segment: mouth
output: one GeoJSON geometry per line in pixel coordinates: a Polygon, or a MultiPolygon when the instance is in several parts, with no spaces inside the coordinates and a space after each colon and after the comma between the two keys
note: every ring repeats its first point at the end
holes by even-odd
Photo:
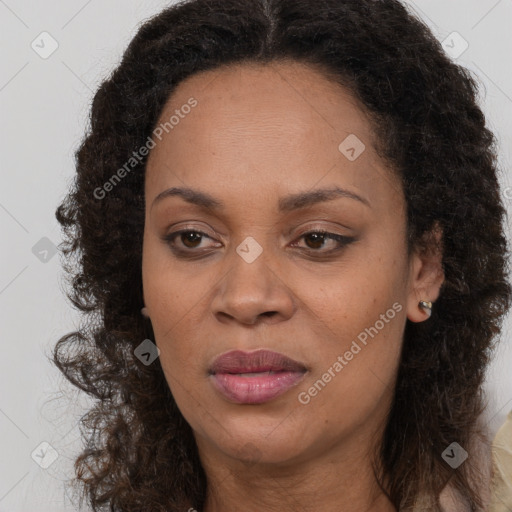
{"type": "Polygon", "coordinates": [[[213,386],[224,398],[233,403],[242,404],[260,404],[265,403],[285,393],[300,382],[308,370],[303,364],[276,352],[265,350],[259,350],[252,352],[245,352],[237,350],[228,352],[216,358],[209,370],[210,378],[213,386]]]}

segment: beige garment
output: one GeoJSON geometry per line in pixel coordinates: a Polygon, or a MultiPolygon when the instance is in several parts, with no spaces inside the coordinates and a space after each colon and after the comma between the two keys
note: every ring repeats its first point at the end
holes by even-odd
{"type": "Polygon", "coordinates": [[[492,444],[492,451],[493,473],[491,488],[491,503],[489,508],[489,512],[512,512],[512,411],[510,411],[505,422],[497,432],[492,444]]]}
{"type": "MultiPolygon", "coordinates": [[[[490,487],[492,471],[492,451],[490,438],[486,436],[483,438],[479,436],[475,436],[467,447],[467,451],[470,455],[473,467],[478,469],[478,473],[471,476],[470,484],[482,499],[484,506],[482,510],[489,512],[488,506],[491,501],[490,491],[490,487]]],[[[463,497],[449,485],[440,493],[440,502],[442,507],[445,512],[469,512],[471,508],[467,499],[463,497]]],[[[483,417],[479,418],[480,428],[484,431],[483,424],[483,417]]],[[[428,509],[421,511],[426,512],[428,509]]]]}
{"type": "MultiPolygon", "coordinates": [[[[489,437],[486,442],[476,439],[473,446],[469,450],[473,458],[479,460],[479,465],[482,470],[481,479],[477,490],[482,497],[485,504],[484,512],[512,512],[512,411],[510,411],[505,421],[496,434],[491,445],[489,437]]],[[[443,509],[447,512],[466,512],[470,510],[469,505],[462,500],[448,485],[440,495],[440,502],[443,509]]],[[[418,499],[412,512],[427,512],[433,508],[428,505],[428,499],[418,499]]]]}
{"type": "MultiPolygon", "coordinates": [[[[512,512],[512,411],[510,411],[505,421],[496,434],[490,448],[490,454],[484,443],[477,442],[471,451],[481,462],[483,471],[482,475],[484,478],[478,491],[484,499],[486,512],[512,512]]],[[[441,504],[447,512],[457,512],[470,510],[456,496],[451,489],[447,488],[441,494],[441,504]]]]}

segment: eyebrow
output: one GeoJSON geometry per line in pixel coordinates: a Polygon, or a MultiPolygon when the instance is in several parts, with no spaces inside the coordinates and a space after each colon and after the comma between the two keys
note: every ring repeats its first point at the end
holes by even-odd
{"type": "MultiPolygon", "coordinates": [[[[337,187],[333,187],[320,189],[292,194],[279,199],[278,206],[280,212],[289,212],[304,208],[322,202],[330,201],[340,198],[349,198],[360,202],[371,208],[369,201],[367,199],[345,189],[337,187]]],[[[161,201],[165,198],[178,196],[189,203],[211,210],[222,210],[226,207],[222,202],[203,192],[186,187],[173,187],[163,191],[157,195],[152,204],[151,208],[161,201]]]]}

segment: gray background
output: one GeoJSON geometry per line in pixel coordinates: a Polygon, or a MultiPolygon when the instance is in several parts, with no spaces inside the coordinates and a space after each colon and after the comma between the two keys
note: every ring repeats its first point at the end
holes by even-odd
{"type": "MultiPolygon", "coordinates": [[[[74,173],[73,155],[85,130],[92,94],[117,62],[142,21],[170,3],[161,1],[108,0],[54,0],[42,2],[15,0],[0,0],[0,65],[1,151],[0,224],[1,228],[0,309],[2,332],[0,366],[0,512],[40,511],[58,512],[75,510],[63,482],[73,475],[73,459],[81,442],[77,422],[86,409],[89,401],[68,385],[46,358],[58,338],[78,326],[78,315],[63,295],[64,281],[59,259],[51,250],[61,242],[60,228],[54,216],[55,209],[65,195],[74,173]],[[53,45],[58,44],[56,51],[48,56],[53,45]]],[[[501,180],[507,208],[512,208],[512,178],[510,174],[512,121],[512,74],[510,64],[512,49],[512,0],[418,0],[406,2],[431,28],[438,39],[446,42],[446,52],[461,53],[466,40],[469,45],[463,54],[452,57],[477,74],[481,85],[481,104],[500,143],[501,180]]],[[[486,419],[494,433],[512,406],[512,356],[510,315],[505,324],[502,344],[489,372],[485,388],[490,399],[486,419]]]]}

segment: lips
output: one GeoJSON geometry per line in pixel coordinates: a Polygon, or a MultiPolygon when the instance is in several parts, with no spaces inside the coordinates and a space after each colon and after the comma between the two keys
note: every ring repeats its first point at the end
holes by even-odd
{"type": "Polygon", "coordinates": [[[266,350],[260,350],[249,352],[234,350],[221,355],[214,361],[209,370],[210,378],[213,386],[226,399],[231,402],[241,404],[259,404],[267,402],[283,394],[296,385],[302,380],[307,370],[303,364],[287,357],[282,354],[266,350]]]}

